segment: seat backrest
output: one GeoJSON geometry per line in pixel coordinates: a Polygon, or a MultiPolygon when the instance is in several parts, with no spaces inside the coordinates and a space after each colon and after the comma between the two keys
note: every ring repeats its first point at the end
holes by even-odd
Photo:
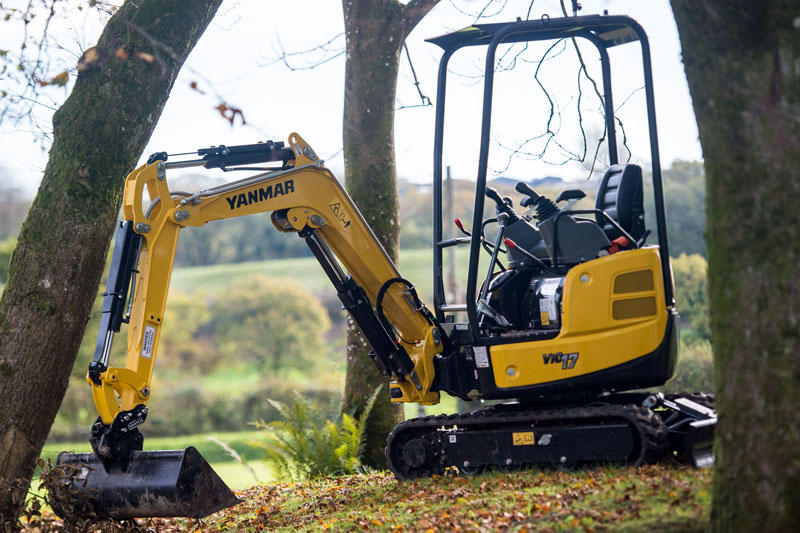
{"type": "MultiPolygon", "coordinates": [[[[642,173],[641,167],[634,164],[617,164],[609,167],[602,179],[597,193],[596,208],[604,211],[635,239],[639,240],[645,231],[643,196],[642,173]]],[[[623,235],[604,217],[598,214],[597,221],[611,241],[623,235]]]]}

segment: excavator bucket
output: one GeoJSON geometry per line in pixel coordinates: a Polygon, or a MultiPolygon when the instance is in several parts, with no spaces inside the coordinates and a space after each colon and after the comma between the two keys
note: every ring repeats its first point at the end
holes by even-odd
{"type": "Polygon", "coordinates": [[[241,502],[233,493],[194,447],[189,447],[184,450],[154,451],[134,451],[127,471],[107,472],[98,458],[93,453],[81,453],[75,454],[63,452],[58,456],[56,467],[58,480],[50,490],[51,505],[58,515],[64,517],[73,516],[120,519],[129,519],[139,517],[183,517],[200,518],[241,502]]]}

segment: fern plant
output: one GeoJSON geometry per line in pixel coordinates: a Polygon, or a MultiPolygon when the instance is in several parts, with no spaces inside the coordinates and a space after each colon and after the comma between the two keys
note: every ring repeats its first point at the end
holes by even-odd
{"type": "Polygon", "coordinates": [[[270,463],[277,478],[286,481],[298,481],[323,477],[365,472],[369,469],[360,462],[364,451],[366,422],[382,386],[373,392],[360,416],[356,419],[351,414],[339,412],[333,417],[327,417],[324,410],[298,393],[287,403],[270,400],[282,419],[268,424],[262,421],[253,423],[255,427],[265,430],[266,434],[264,441],[248,443],[264,450],[266,460],[270,463]]]}

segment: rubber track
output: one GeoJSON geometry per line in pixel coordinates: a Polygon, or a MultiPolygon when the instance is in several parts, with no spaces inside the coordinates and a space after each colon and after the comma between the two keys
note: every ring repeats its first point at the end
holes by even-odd
{"type": "Polygon", "coordinates": [[[429,416],[408,420],[396,426],[388,438],[385,453],[389,467],[399,480],[404,480],[441,474],[446,466],[446,454],[442,454],[436,463],[415,469],[406,466],[402,454],[402,446],[411,438],[425,438],[434,444],[441,442],[441,429],[466,429],[472,431],[489,430],[511,426],[535,424],[583,423],[592,424],[623,421],[633,428],[639,448],[626,462],[633,466],[659,461],[668,451],[668,431],[659,415],[648,408],[632,405],[608,405],[537,410],[527,410],[517,407],[492,406],[465,414],[429,416]]]}

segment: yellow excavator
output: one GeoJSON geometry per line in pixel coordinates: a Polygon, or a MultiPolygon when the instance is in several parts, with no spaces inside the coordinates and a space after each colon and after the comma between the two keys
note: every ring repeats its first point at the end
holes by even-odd
{"type": "Polygon", "coordinates": [[[410,419],[398,425],[387,439],[386,462],[399,481],[435,475],[453,467],[467,475],[484,469],[616,463],[636,465],[679,455],[698,467],[713,463],[711,445],[716,418],[711,395],[667,395],[640,391],[667,382],[677,370],[679,326],[668,249],[648,40],[637,22],[625,16],[583,16],[479,25],[430,40],[443,49],[437,96],[433,183],[434,206],[433,305],[428,307],[391,261],[343,187],[302,137],[291,133],[287,143],[270,141],[244,146],[217,146],[198,150],[196,159],[176,160],[161,151],[126,178],[122,221],[118,228],[97,344],[87,377],[99,416],[91,431],[92,454],[61,453],[57,462],[68,480],[52,499],[57,512],[117,518],[168,516],[201,517],[239,502],[194,448],[178,451],[144,451],[140,426],[145,422],[152,378],[179,231],[221,219],[268,212],[277,231],[296,234],[305,241],[334,286],[341,301],[371,345],[370,358],[389,380],[391,401],[435,405],[443,392],[467,400],[509,400],[468,413],[410,419]],[[553,202],[519,181],[523,214],[486,184],[495,54],[502,44],[583,37],[598,48],[602,66],[605,114],[610,164],[599,185],[594,209],[574,209],[574,203],[586,195],[580,190],[563,191],[553,202]],[[459,50],[479,46],[487,48],[482,131],[471,232],[454,239],[443,239],[442,151],[448,61],[459,50]],[[642,168],[618,161],[608,50],[635,41],[641,47],[650,138],[656,243],[646,243],[652,231],[645,228],[642,168]],[[256,172],[247,178],[193,193],[169,190],[169,170],[189,167],[256,172]],[[444,289],[443,250],[464,245],[470,251],[466,290],[460,302],[447,302],[444,289]],[[129,323],[125,366],[114,366],[109,359],[112,340],[122,323],[129,323]],[[493,202],[497,216],[483,220],[485,197],[493,202]],[[479,274],[479,260],[484,251],[490,255],[486,275],[479,274]],[[486,226],[497,226],[494,239],[486,238],[486,226]]]}

